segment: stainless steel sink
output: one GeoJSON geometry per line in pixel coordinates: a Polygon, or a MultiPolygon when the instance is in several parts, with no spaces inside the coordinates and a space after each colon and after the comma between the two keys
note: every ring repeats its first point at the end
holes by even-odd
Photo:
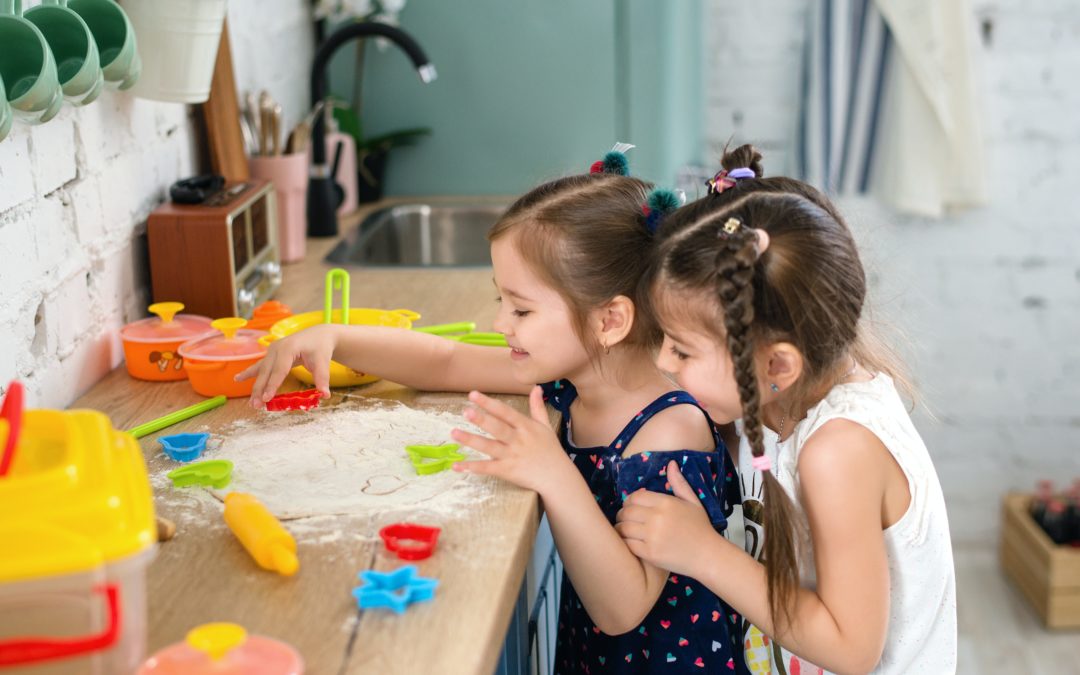
{"type": "Polygon", "coordinates": [[[491,264],[489,248],[485,235],[508,205],[504,202],[456,202],[409,203],[391,206],[374,212],[367,217],[326,256],[328,262],[341,265],[412,267],[454,267],[487,266],[491,264]]]}

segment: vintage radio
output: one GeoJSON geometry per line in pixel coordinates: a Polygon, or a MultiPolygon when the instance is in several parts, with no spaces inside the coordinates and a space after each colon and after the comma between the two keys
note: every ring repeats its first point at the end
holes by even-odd
{"type": "Polygon", "coordinates": [[[281,274],[275,192],[269,182],[252,179],[246,182],[231,184],[201,203],[192,205],[166,203],[150,214],[147,226],[153,297],[156,302],[173,301],[182,302],[189,313],[213,317],[239,316],[250,318],[255,307],[271,297],[281,283],[281,274]]]}

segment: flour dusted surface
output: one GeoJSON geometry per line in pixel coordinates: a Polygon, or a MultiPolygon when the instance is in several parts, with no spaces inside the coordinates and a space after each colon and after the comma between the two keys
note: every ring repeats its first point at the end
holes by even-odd
{"type": "MultiPolygon", "coordinates": [[[[218,435],[202,459],[229,459],[234,465],[232,483],[224,489],[211,491],[219,500],[232,491],[254,494],[278,519],[289,520],[327,516],[371,516],[398,512],[411,520],[434,516],[441,520],[464,514],[473,506],[493,496],[493,479],[450,471],[426,476],[417,475],[404,450],[405,445],[450,443],[450,429],[469,427],[458,414],[415,410],[399,404],[372,408],[356,409],[329,408],[303,413],[262,413],[257,419],[238,422],[218,435]]],[[[164,495],[169,501],[203,497],[186,488],[183,495],[164,495]]],[[[153,481],[158,489],[173,490],[160,472],[153,481]]],[[[473,459],[485,457],[475,451],[463,449],[473,459]]]]}

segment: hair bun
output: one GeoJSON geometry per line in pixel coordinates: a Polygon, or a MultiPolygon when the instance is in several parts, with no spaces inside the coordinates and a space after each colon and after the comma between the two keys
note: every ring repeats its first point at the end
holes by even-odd
{"type": "Polygon", "coordinates": [[[721,161],[721,165],[724,170],[731,171],[740,168],[747,168],[753,171],[756,177],[760,178],[764,176],[762,162],[763,156],[752,144],[744,144],[732,150],[728,150],[725,146],[721,161]]]}

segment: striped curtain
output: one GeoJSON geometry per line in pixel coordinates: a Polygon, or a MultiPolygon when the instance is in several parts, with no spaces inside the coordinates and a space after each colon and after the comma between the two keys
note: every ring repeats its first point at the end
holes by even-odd
{"type": "Polygon", "coordinates": [[[802,79],[802,105],[798,124],[797,163],[803,179],[834,194],[871,192],[900,211],[939,217],[949,209],[977,205],[985,202],[984,152],[975,84],[974,15],[968,0],[810,0],[802,79]]]}

